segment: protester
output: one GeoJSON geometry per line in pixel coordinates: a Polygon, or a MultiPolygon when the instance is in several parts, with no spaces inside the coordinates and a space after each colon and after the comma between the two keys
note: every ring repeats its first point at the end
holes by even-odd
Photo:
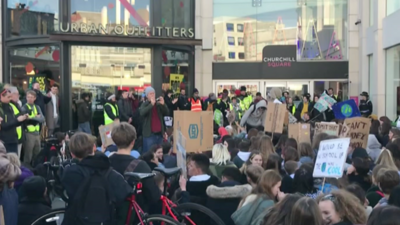
{"type": "Polygon", "coordinates": [[[263,174],[264,170],[261,166],[255,165],[250,165],[246,168],[245,172],[246,178],[246,182],[242,182],[242,184],[250,184],[253,188],[254,189],[257,185],[257,183],[262,174],[263,174]]]}
{"type": "Polygon", "coordinates": [[[293,185],[295,192],[296,193],[300,193],[304,195],[313,199],[316,199],[318,195],[318,191],[315,187],[314,184],[313,171],[313,167],[308,164],[302,164],[299,169],[295,172],[293,181],[293,185]]]}
{"type": "MultiPolygon", "coordinates": [[[[9,103],[13,110],[15,115],[19,115],[21,112],[22,103],[19,98],[20,98],[19,91],[16,87],[10,87],[9,89],[11,94],[11,98],[10,103],[9,103]]],[[[21,156],[21,152],[23,140],[24,139],[23,136],[24,136],[22,126],[18,126],[17,128],[18,142],[18,154],[19,158],[21,156]]]]}
{"type": "Polygon", "coordinates": [[[146,98],[147,96],[147,101],[142,104],[140,108],[140,114],[143,119],[143,148],[142,152],[144,153],[148,151],[152,145],[156,144],[161,145],[163,141],[163,134],[165,133],[166,129],[164,122],[164,117],[168,115],[168,109],[164,101],[163,97],[159,97],[156,101],[155,95],[156,96],[154,88],[148,86],[145,90],[146,98]]]}
{"type": "Polygon", "coordinates": [[[303,95],[303,101],[299,103],[300,104],[296,107],[296,111],[294,115],[298,121],[306,121],[310,119],[307,114],[310,113],[313,109],[313,104],[314,103],[310,102],[311,95],[308,93],[307,93],[303,95]]]}
{"type": "Polygon", "coordinates": [[[226,168],[231,167],[237,168],[234,163],[230,161],[231,157],[228,150],[226,146],[222,144],[215,144],[212,150],[212,157],[210,166],[210,170],[212,174],[220,179],[222,179],[222,173],[226,168]]]}
{"type": "Polygon", "coordinates": [[[35,81],[32,85],[32,89],[36,94],[36,98],[34,104],[39,106],[42,113],[43,117],[46,117],[46,112],[45,105],[49,103],[53,99],[49,96],[43,95],[41,88],[39,83],[35,81]]]}
{"type": "Polygon", "coordinates": [[[375,207],[375,208],[381,206],[385,206],[388,204],[388,200],[392,191],[396,186],[400,184],[400,177],[398,171],[387,169],[381,169],[378,173],[377,178],[376,176],[376,181],[380,190],[384,195],[375,207]]]}
{"type": "Polygon", "coordinates": [[[368,221],[367,225],[400,225],[400,208],[393,206],[384,206],[373,210],[368,220],[368,221]]]}
{"type": "Polygon", "coordinates": [[[366,197],[371,207],[375,207],[378,203],[384,196],[384,195],[380,190],[377,180],[378,175],[381,170],[388,169],[390,169],[385,165],[377,164],[374,168],[372,172],[372,176],[371,177],[372,181],[372,185],[370,189],[366,192],[366,197]]]}
{"type": "Polygon", "coordinates": [[[359,108],[361,115],[365,117],[369,117],[372,113],[373,111],[373,107],[372,103],[369,99],[369,94],[365,91],[360,94],[360,99],[359,108]]]}
{"type": "Polygon", "coordinates": [[[314,161],[314,157],[315,157],[314,153],[310,144],[306,142],[300,142],[298,146],[299,158],[300,156],[299,161],[301,164],[308,163],[313,163],[314,161]]]}
{"type": "Polygon", "coordinates": [[[78,127],[78,130],[85,133],[90,134],[88,135],[92,134],[91,127],[92,110],[91,101],[89,93],[82,93],[81,95],[81,99],[76,102],[77,106],[78,127]]]}
{"type": "Polygon", "coordinates": [[[19,167],[21,171],[21,174],[14,183],[14,188],[18,191],[25,179],[26,179],[34,175],[31,170],[24,166],[22,166],[19,157],[14,153],[7,153],[7,157],[12,164],[19,167]]]}
{"type": "Polygon", "coordinates": [[[178,108],[177,101],[178,103],[178,98],[175,98],[173,95],[173,91],[169,89],[166,93],[164,97],[164,99],[165,103],[168,108],[169,112],[168,113],[168,117],[174,118],[174,110],[175,112],[178,108]]]}
{"type": "Polygon", "coordinates": [[[187,111],[185,110],[190,110],[190,102],[187,96],[186,95],[186,90],[181,88],[180,93],[178,100],[178,109],[180,110],[187,111]]]}
{"type": "Polygon", "coordinates": [[[244,163],[248,160],[251,153],[250,151],[249,153],[250,145],[251,147],[251,142],[248,140],[242,140],[239,144],[239,151],[237,155],[233,160],[233,162],[236,166],[237,168],[241,168],[244,163]]]}
{"type": "Polygon", "coordinates": [[[247,94],[246,92],[246,88],[245,86],[241,86],[240,89],[240,96],[238,96],[240,101],[240,106],[242,109],[243,110],[248,110],[250,106],[253,101],[253,100],[252,96],[247,94]]]}
{"type": "Polygon", "coordinates": [[[366,197],[366,193],[365,192],[359,185],[355,184],[351,184],[346,187],[346,190],[356,196],[360,201],[361,205],[363,205],[365,209],[368,218],[371,213],[373,209],[372,207],[368,205],[369,203],[366,197]]]}
{"type": "Polygon", "coordinates": [[[116,103],[116,98],[115,94],[111,94],[111,95],[107,97],[107,102],[108,103],[104,104],[104,125],[108,125],[118,120],[119,120],[119,109],[117,104],[116,103]]]}
{"type": "Polygon", "coordinates": [[[293,206],[288,225],[324,225],[324,222],[320,212],[317,204],[314,200],[307,197],[302,197],[304,198],[299,199],[293,206]]]}
{"type": "Polygon", "coordinates": [[[247,126],[246,127],[247,133],[252,128],[256,128],[260,126],[264,126],[265,122],[266,113],[267,105],[266,101],[261,101],[256,104],[253,104],[244,114],[240,122],[240,126],[243,127],[247,126]]]}
{"type": "Polygon", "coordinates": [[[117,106],[118,104],[119,115],[120,121],[123,122],[127,122],[131,124],[132,124],[133,120],[133,111],[130,99],[128,97],[129,94],[127,90],[122,90],[121,97],[118,101],[117,106]]]}
{"type": "Polygon", "coordinates": [[[195,88],[193,92],[193,97],[188,99],[189,103],[190,107],[189,105],[191,111],[198,112],[202,111],[204,108],[203,102],[199,96],[199,93],[198,89],[195,88]]]}
{"type": "Polygon", "coordinates": [[[1,108],[0,113],[0,127],[1,125],[0,134],[0,138],[6,148],[7,152],[13,152],[18,154],[18,144],[21,139],[22,135],[22,131],[21,126],[23,121],[25,121],[28,117],[28,115],[22,113],[22,111],[18,110],[15,105],[11,104],[11,97],[10,93],[8,89],[3,89],[0,93],[1,108]]]}
{"type": "Polygon", "coordinates": [[[175,155],[173,155],[173,148],[171,144],[172,143],[165,142],[161,145],[163,150],[163,155],[164,163],[163,163],[166,168],[172,168],[177,167],[177,159],[175,155]]]}
{"type": "Polygon", "coordinates": [[[284,198],[271,208],[272,209],[268,212],[264,218],[262,225],[269,225],[273,224],[280,225],[288,224],[291,220],[292,210],[294,205],[298,200],[302,198],[302,196],[297,194],[287,194],[284,198]]]}
{"type": "Polygon", "coordinates": [[[60,111],[59,113],[59,104],[58,89],[58,85],[54,84],[53,84],[48,95],[51,99],[46,105],[46,111],[45,115],[47,115],[46,120],[46,124],[48,131],[48,136],[49,136],[53,135],[56,128],[58,128],[58,123],[60,111]]]}

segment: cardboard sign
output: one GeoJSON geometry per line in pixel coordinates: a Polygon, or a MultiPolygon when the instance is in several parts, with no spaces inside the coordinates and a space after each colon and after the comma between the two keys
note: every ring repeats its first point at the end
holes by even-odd
{"type": "Polygon", "coordinates": [[[324,92],[314,106],[314,108],[318,110],[319,112],[323,112],[327,110],[329,108],[337,102],[332,98],[326,94],[324,92]]]}
{"type": "Polygon", "coordinates": [[[339,138],[341,139],[336,139],[321,141],[319,147],[318,153],[317,155],[313,173],[313,177],[325,178],[326,177],[337,178],[341,178],[343,174],[344,165],[347,157],[348,148],[350,143],[350,138],[339,138]]]}
{"type": "Polygon", "coordinates": [[[264,131],[274,133],[282,133],[283,131],[284,124],[287,110],[285,104],[283,104],[269,103],[268,105],[264,127],[264,131]]]}
{"type": "Polygon", "coordinates": [[[113,127],[120,124],[120,123],[118,120],[114,122],[105,126],[106,125],[103,125],[99,126],[99,133],[101,138],[102,144],[106,147],[110,146],[110,145],[114,144],[114,143],[111,137],[113,127]]]}
{"type": "Polygon", "coordinates": [[[307,123],[301,124],[302,123],[299,123],[295,124],[289,124],[288,128],[289,128],[288,134],[289,132],[289,138],[293,138],[296,139],[297,143],[303,143],[301,142],[311,143],[310,136],[310,124],[305,124],[307,123]]]}
{"type": "Polygon", "coordinates": [[[178,132],[177,141],[176,139],[177,159],[177,166],[181,168],[182,170],[182,175],[183,175],[186,180],[187,178],[187,170],[186,165],[187,167],[186,152],[186,139],[182,134],[182,132],[178,132]]]}
{"type": "Polygon", "coordinates": [[[349,118],[345,120],[343,125],[341,129],[340,136],[343,137],[347,137],[351,138],[350,146],[354,148],[361,147],[365,149],[366,149],[367,145],[370,128],[371,124],[371,120],[368,118],[358,117],[354,117],[356,118],[349,118]]]}
{"type": "Polygon", "coordinates": [[[319,134],[321,133],[325,133],[329,135],[331,135],[338,136],[339,134],[340,129],[340,125],[333,123],[324,123],[316,122],[315,124],[314,133],[314,137],[319,134]]]}
{"type": "MultiPolygon", "coordinates": [[[[183,137],[185,137],[186,141],[186,145],[185,149],[187,153],[201,151],[207,151],[212,150],[213,144],[213,112],[211,111],[194,112],[188,111],[174,111],[174,137],[177,137],[181,131],[183,137]]],[[[174,146],[174,152],[178,152],[175,144],[174,146]]]]}
{"type": "Polygon", "coordinates": [[[297,122],[297,120],[292,114],[288,112],[288,114],[289,124],[293,124],[297,122]]]}
{"type": "Polygon", "coordinates": [[[353,99],[342,102],[340,102],[332,106],[332,109],[334,113],[336,119],[343,119],[356,117],[360,117],[361,115],[359,109],[354,100],[351,100],[353,99]]]}

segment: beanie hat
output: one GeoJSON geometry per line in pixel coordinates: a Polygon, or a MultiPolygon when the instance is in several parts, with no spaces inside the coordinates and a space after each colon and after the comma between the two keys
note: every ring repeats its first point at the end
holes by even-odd
{"type": "Polygon", "coordinates": [[[282,96],[282,90],[279,88],[275,87],[271,89],[270,94],[269,96],[273,99],[280,99],[282,96]]]}
{"type": "Polygon", "coordinates": [[[193,91],[193,95],[195,93],[199,93],[198,89],[196,87],[193,91]]]}
{"type": "Polygon", "coordinates": [[[241,92],[240,90],[235,90],[235,94],[236,96],[240,96],[241,95],[240,91],[241,92]]]}
{"type": "Polygon", "coordinates": [[[145,89],[145,94],[147,98],[148,94],[153,93],[151,92],[155,93],[155,89],[152,87],[150,86],[145,89]]]}
{"type": "Polygon", "coordinates": [[[246,87],[245,86],[241,86],[240,91],[246,91],[246,87]]]}
{"type": "Polygon", "coordinates": [[[44,178],[39,176],[33,176],[25,179],[21,187],[21,188],[28,197],[41,197],[43,196],[46,189],[46,182],[44,178]]]}
{"type": "Polygon", "coordinates": [[[6,183],[10,181],[14,181],[21,175],[21,171],[19,167],[18,166],[11,163],[5,154],[0,154],[0,183],[6,183]]]}

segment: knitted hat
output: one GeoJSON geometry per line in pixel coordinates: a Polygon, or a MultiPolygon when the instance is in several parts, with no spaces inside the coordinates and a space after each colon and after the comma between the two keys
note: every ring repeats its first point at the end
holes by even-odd
{"type": "Polygon", "coordinates": [[[246,87],[245,86],[241,86],[240,91],[246,91],[246,87]]]}
{"type": "Polygon", "coordinates": [[[240,91],[241,92],[240,90],[235,90],[235,94],[236,96],[240,96],[241,95],[240,91]]]}
{"type": "Polygon", "coordinates": [[[43,196],[46,189],[46,182],[44,178],[39,176],[33,176],[25,179],[21,187],[24,192],[28,197],[32,197],[32,198],[36,197],[40,197],[39,198],[43,196]]]}
{"type": "Polygon", "coordinates": [[[196,88],[193,90],[193,94],[198,93],[199,93],[198,89],[196,88]]]}
{"type": "Polygon", "coordinates": [[[19,167],[18,166],[11,163],[5,154],[0,154],[0,183],[6,183],[10,181],[14,181],[21,175],[21,171],[19,167]]]}
{"type": "Polygon", "coordinates": [[[149,95],[147,94],[154,93],[155,93],[155,89],[154,88],[149,86],[150,87],[148,87],[145,89],[145,93],[146,97],[149,95]]]}

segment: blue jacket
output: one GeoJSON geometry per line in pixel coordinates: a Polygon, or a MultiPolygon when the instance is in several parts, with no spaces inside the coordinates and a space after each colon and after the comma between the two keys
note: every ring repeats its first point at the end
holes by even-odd
{"type": "Polygon", "coordinates": [[[3,208],[5,224],[8,225],[17,225],[18,221],[18,195],[15,189],[11,189],[6,185],[4,185],[3,189],[0,193],[0,204],[3,208]]]}

